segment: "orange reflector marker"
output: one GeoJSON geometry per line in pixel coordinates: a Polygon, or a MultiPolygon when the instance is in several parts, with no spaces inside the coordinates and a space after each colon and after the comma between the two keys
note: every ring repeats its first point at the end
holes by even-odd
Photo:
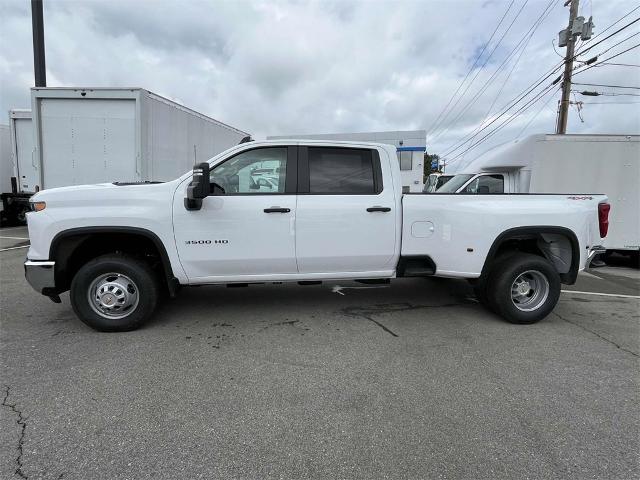
{"type": "Polygon", "coordinates": [[[33,211],[37,211],[36,212],[44,210],[46,207],[46,202],[32,202],[32,205],[33,211]]]}

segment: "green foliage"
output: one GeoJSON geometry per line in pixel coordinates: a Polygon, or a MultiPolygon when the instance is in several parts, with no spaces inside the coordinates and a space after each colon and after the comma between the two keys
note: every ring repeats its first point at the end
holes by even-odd
{"type": "Polygon", "coordinates": [[[431,165],[433,161],[439,161],[440,157],[436,154],[429,154],[425,152],[424,156],[423,167],[423,183],[425,182],[429,174],[439,170],[432,170],[431,165]]]}

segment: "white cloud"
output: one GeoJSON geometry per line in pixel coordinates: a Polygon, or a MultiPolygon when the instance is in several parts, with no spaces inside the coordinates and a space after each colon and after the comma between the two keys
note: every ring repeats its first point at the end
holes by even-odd
{"type": "MultiPolygon", "coordinates": [[[[48,82],[50,86],[142,86],[261,137],[272,134],[429,128],[471,65],[475,56],[509,3],[505,1],[348,2],[344,1],[237,2],[119,1],[45,1],[45,27],[48,82]]],[[[29,89],[33,81],[30,9],[27,1],[5,0],[0,5],[0,108],[6,112],[10,107],[29,107],[29,89]]],[[[550,43],[567,22],[567,10],[557,1],[550,15],[532,39],[491,113],[560,61],[550,43]]],[[[591,105],[583,109],[584,124],[573,110],[568,127],[571,132],[637,133],[640,129],[639,105],[591,105]]],[[[459,106],[465,105],[527,31],[546,5],[548,0],[530,1],[459,106]]],[[[443,152],[483,120],[506,75],[502,72],[495,83],[434,143],[427,143],[430,151],[443,152]]],[[[584,16],[593,13],[598,32],[634,7],[634,2],[583,0],[584,16]]],[[[583,82],[640,85],[639,68],[601,67],[578,76],[583,82]]],[[[532,122],[525,133],[553,132],[557,94],[532,122]]],[[[540,108],[541,102],[481,146],[515,137],[540,108]]],[[[627,63],[639,63],[637,50],[624,57],[627,63]]],[[[612,99],[581,97],[592,102],[612,99]]],[[[511,16],[523,3],[517,0],[511,16]]],[[[635,97],[614,97],[629,101],[635,97]]]]}

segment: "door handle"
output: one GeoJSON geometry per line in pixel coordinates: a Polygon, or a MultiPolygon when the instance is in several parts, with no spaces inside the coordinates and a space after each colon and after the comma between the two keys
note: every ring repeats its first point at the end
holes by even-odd
{"type": "Polygon", "coordinates": [[[366,209],[368,213],[369,212],[389,212],[391,211],[391,207],[374,206],[366,209]]]}
{"type": "Polygon", "coordinates": [[[287,208],[283,208],[274,206],[275,207],[265,208],[264,211],[266,213],[289,213],[291,209],[287,208]]]}

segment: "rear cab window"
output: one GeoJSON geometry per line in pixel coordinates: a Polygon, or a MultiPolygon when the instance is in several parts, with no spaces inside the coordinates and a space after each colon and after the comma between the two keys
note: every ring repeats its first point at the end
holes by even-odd
{"type": "Polygon", "coordinates": [[[382,191],[382,176],[379,156],[377,150],[354,148],[332,147],[300,147],[299,193],[339,195],[376,195],[382,191]]]}

